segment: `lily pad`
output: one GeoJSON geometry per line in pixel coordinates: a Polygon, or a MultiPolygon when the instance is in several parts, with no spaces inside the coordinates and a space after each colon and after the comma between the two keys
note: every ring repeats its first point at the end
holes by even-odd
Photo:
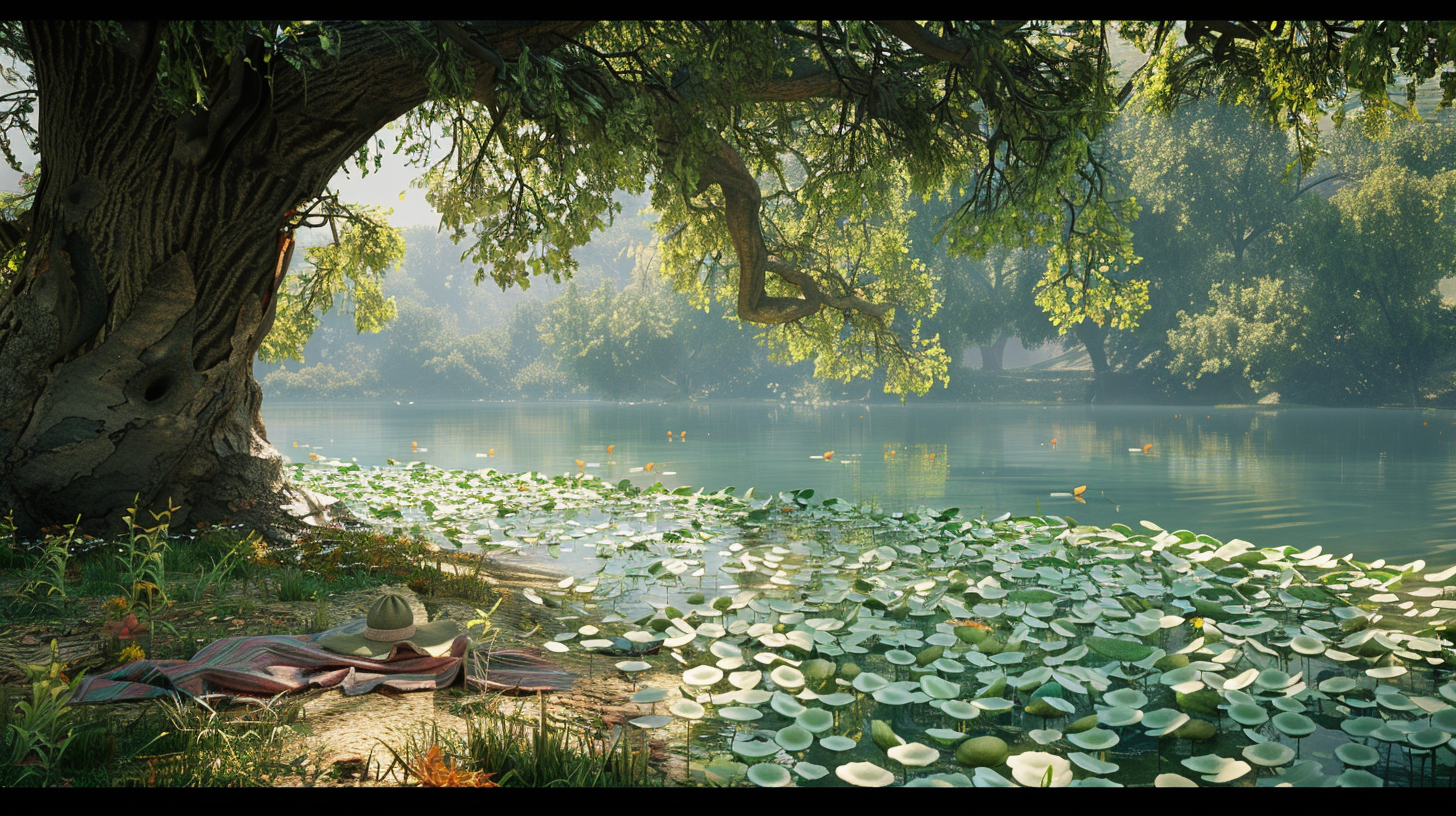
{"type": "Polygon", "coordinates": [[[918,742],[912,742],[892,747],[887,751],[887,755],[892,759],[908,767],[922,767],[936,762],[940,756],[939,752],[935,749],[918,742]]]}
{"type": "Polygon", "coordinates": [[[1118,639],[1101,637],[1087,637],[1083,643],[1091,650],[1107,658],[1124,663],[1132,663],[1147,658],[1153,654],[1153,648],[1142,643],[1118,639]]]}
{"type": "Polygon", "coordinates": [[[718,708],[717,715],[725,719],[738,722],[751,722],[759,719],[763,716],[761,712],[753,708],[745,707],[728,707],[719,709],[718,708]]]}
{"type": "Polygon", "coordinates": [[[1118,744],[1120,738],[1115,732],[1108,729],[1094,728],[1077,734],[1068,734],[1066,739],[1074,745],[1090,751],[1101,751],[1106,750],[1118,744]]]}
{"type": "Polygon", "coordinates": [[[1242,755],[1251,763],[1266,767],[1273,767],[1285,764],[1295,757],[1295,750],[1282,744],[1274,742],[1265,742],[1246,746],[1242,751],[1242,755]]]}
{"type": "Polygon", "coordinates": [[[807,749],[813,742],[813,735],[807,730],[797,725],[791,725],[778,731],[774,740],[787,751],[799,751],[807,749]]]}
{"type": "Polygon", "coordinates": [[[1074,764],[1093,774],[1104,774],[1115,773],[1120,767],[1116,764],[1100,760],[1087,753],[1078,751],[1071,753],[1067,756],[1074,764]]]}
{"type": "Polygon", "coordinates": [[[683,682],[690,686],[708,687],[715,684],[724,678],[724,671],[714,666],[703,665],[689,669],[683,673],[683,682]]]}
{"type": "Polygon", "coordinates": [[[801,761],[796,764],[793,769],[794,773],[808,780],[816,780],[828,775],[829,771],[823,766],[812,763],[801,761]]]}
{"type": "Polygon", "coordinates": [[[966,740],[959,745],[955,753],[956,761],[967,767],[978,768],[1000,765],[1008,757],[1009,747],[1005,741],[995,736],[983,736],[966,740]]]}
{"type": "Polygon", "coordinates": [[[834,715],[830,712],[820,708],[808,708],[795,718],[795,723],[799,726],[812,733],[821,733],[832,727],[834,722],[834,715]]]}
{"type": "Polygon", "coordinates": [[[861,787],[883,787],[892,784],[896,778],[893,773],[870,762],[853,762],[838,766],[835,771],[837,777],[850,784],[861,787]]]}
{"type": "Polygon", "coordinates": [[[1335,748],[1335,755],[1345,766],[1368,767],[1377,764],[1380,760],[1380,753],[1375,749],[1359,743],[1349,742],[1335,748]]]}

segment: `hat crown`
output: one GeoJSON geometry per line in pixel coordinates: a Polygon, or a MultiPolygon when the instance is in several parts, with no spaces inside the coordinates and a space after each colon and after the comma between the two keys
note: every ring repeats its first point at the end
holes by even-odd
{"type": "Polygon", "coordinates": [[[367,628],[375,630],[396,630],[414,626],[415,620],[414,612],[405,598],[397,594],[390,593],[382,596],[370,607],[366,620],[367,628]]]}

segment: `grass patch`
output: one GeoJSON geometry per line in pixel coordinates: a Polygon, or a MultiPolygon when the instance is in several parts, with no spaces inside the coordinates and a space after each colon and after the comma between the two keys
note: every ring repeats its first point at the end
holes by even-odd
{"type": "Polygon", "coordinates": [[[407,782],[429,784],[441,775],[429,772],[443,767],[454,770],[456,775],[482,774],[501,787],[639,787],[651,785],[648,750],[623,732],[613,735],[601,735],[588,728],[556,721],[543,703],[538,716],[530,719],[510,715],[500,709],[498,697],[482,706],[474,706],[466,711],[467,733],[463,738],[434,724],[423,726],[398,746],[383,745],[393,760],[383,774],[399,771],[407,782]]]}

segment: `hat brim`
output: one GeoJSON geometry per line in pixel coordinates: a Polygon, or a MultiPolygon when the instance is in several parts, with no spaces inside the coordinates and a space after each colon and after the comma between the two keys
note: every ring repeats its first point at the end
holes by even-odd
{"type": "Polygon", "coordinates": [[[414,634],[407,638],[395,641],[382,641],[370,640],[364,636],[365,620],[360,619],[343,625],[320,636],[314,643],[319,648],[339,654],[376,659],[387,658],[398,644],[409,644],[417,651],[436,657],[447,656],[456,638],[466,633],[458,621],[444,619],[417,626],[414,634]]]}

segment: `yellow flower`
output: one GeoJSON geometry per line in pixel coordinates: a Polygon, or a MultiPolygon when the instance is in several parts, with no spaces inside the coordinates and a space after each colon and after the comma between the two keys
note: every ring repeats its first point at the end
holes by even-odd
{"type": "Polygon", "coordinates": [[[120,620],[129,609],[129,604],[126,598],[122,597],[116,597],[108,600],[103,604],[103,609],[107,620],[120,620]]]}
{"type": "Polygon", "coordinates": [[[136,661],[146,659],[145,651],[138,645],[134,643],[125,647],[121,652],[119,656],[120,663],[124,665],[136,661]]]}
{"type": "Polygon", "coordinates": [[[1201,629],[1204,624],[1203,618],[1199,617],[1194,617],[1189,620],[1191,627],[1195,629],[1201,629]]]}

